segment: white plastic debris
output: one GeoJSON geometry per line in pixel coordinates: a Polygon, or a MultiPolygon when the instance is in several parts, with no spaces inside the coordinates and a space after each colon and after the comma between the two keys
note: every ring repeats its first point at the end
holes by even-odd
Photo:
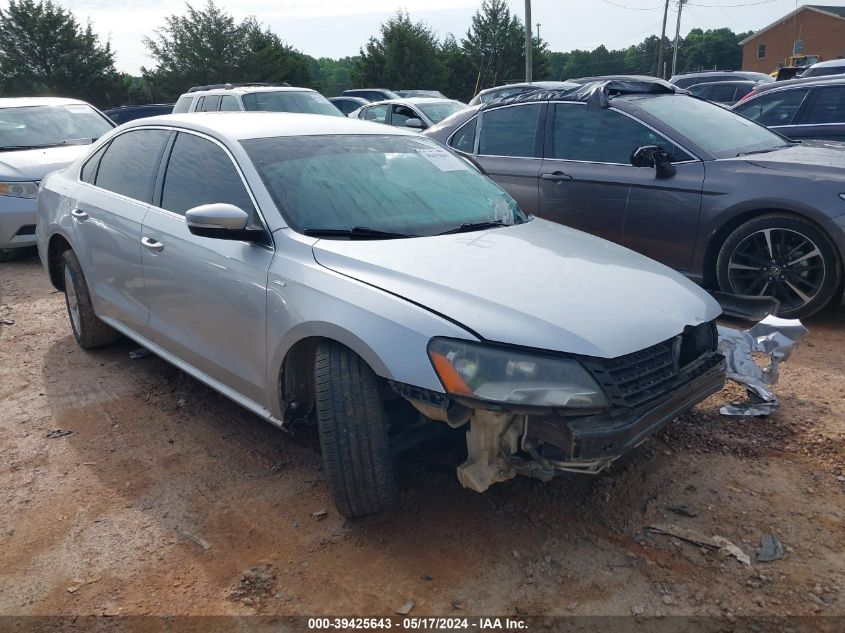
{"type": "Polygon", "coordinates": [[[745,385],[748,392],[749,402],[745,404],[732,404],[721,407],[720,414],[728,416],[764,416],[778,409],[779,403],[770,387],[777,382],[779,375],[779,363],[787,360],[795,346],[808,331],[799,320],[782,319],[774,316],[768,316],[750,329],[743,331],[718,325],[719,342],[718,349],[726,358],[727,378],[745,385]],[[767,367],[760,367],[752,356],[753,352],[769,354],[770,362],[767,367]]]}

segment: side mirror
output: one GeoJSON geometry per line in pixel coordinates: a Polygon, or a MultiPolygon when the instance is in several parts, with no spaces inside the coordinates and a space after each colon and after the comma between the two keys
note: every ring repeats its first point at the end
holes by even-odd
{"type": "Polygon", "coordinates": [[[249,217],[247,213],[235,205],[223,203],[212,203],[191,208],[186,213],[186,224],[191,233],[198,236],[219,239],[246,241],[259,241],[264,234],[264,230],[257,230],[247,229],[249,217]]]}
{"type": "Polygon", "coordinates": [[[638,148],[632,152],[630,159],[632,166],[637,167],[651,167],[655,169],[657,178],[667,178],[676,175],[676,169],[672,163],[672,159],[671,155],[658,145],[647,145],[638,148]]]}
{"type": "Polygon", "coordinates": [[[406,119],[405,123],[405,127],[417,129],[423,129],[423,124],[420,118],[413,117],[406,119]]]}

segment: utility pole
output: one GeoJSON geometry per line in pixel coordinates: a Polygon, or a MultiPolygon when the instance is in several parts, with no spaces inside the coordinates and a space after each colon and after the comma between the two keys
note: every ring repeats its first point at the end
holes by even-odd
{"type": "Polygon", "coordinates": [[[540,31],[541,23],[537,22],[539,23],[536,23],[537,31],[538,43],[539,45],[540,39],[540,31]]]}
{"type": "Polygon", "coordinates": [[[676,75],[677,65],[677,60],[679,40],[682,9],[687,0],[678,0],[678,10],[673,54],[672,71],[672,75],[676,75]]]}
{"type": "Polygon", "coordinates": [[[525,0],[525,82],[532,82],[532,48],[533,50],[531,31],[531,0],[525,0]]]}
{"type": "Polygon", "coordinates": [[[662,25],[659,47],[657,67],[657,72],[661,78],[665,79],[665,68],[663,59],[664,57],[664,45],[668,12],[670,0],[665,0],[665,4],[662,25]]]}

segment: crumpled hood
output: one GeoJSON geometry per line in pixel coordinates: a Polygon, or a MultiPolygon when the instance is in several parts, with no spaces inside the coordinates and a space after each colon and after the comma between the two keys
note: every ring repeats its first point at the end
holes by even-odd
{"type": "Polygon", "coordinates": [[[622,247],[570,228],[537,219],[521,225],[491,230],[423,238],[369,241],[317,240],[312,249],[317,262],[327,268],[402,297],[452,319],[487,340],[535,348],[610,358],[637,351],[681,333],[686,325],[696,325],[713,319],[722,312],[717,302],[695,284],[665,266],[622,247]]]}
{"type": "Polygon", "coordinates": [[[792,146],[764,153],[745,156],[726,160],[731,161],[743,161],[765,169],[777,170],[784,172],[799,173],[803,176],[810,176],[830,180],[845,180],[845,143],[819,140],[808,140],[792,146]]]}
{"type": "Polygon", "coordinates": [[[78,157],[90,149],[90,144],[83,145],[70,145],[58,147],[28,150],[0,151],[0,180],[6,179],[11,180],[39,181],[50,172],[66,167],[78,157]]]}

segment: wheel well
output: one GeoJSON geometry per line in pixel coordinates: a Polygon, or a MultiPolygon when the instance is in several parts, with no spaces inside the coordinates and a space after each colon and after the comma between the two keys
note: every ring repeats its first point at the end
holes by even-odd
{"type": "Polygon", "coordinates": [[[719,251],[731,232],[747,221],[760,216],[775,213],[790,215],[813,224],[819,230],[827,236],[827,231],[806,215],[787,210],[774,208],[766,209],[758,209],[744,212],[732,218],[718,229],[707,245],[703,262],[703,285],[707,288],[718,288],[718,283],[716,277],[716,263],[719,251]]]}
{"type": "Polygon", "coordinates": [[[287,353],[282,363],[279,379],[280,398],[282,405],[285,409],[284,413],[293,417],[300,417],[306,415],[313,409],[316,398],[316,391],[314,381],[314,365],[318,346],[325,339],[321,337],[309,337],[296,342],[287,353]]]}
{"type": "Polygon", "coordinates": [[[64,290],[64,277],[62,271],[62,256],[65,251],[72,249],[68,241],[62,236],[57,234],[52,236],[49,242],[47,259],[49,275],[52,285],[59,290],[64,290]]]}

